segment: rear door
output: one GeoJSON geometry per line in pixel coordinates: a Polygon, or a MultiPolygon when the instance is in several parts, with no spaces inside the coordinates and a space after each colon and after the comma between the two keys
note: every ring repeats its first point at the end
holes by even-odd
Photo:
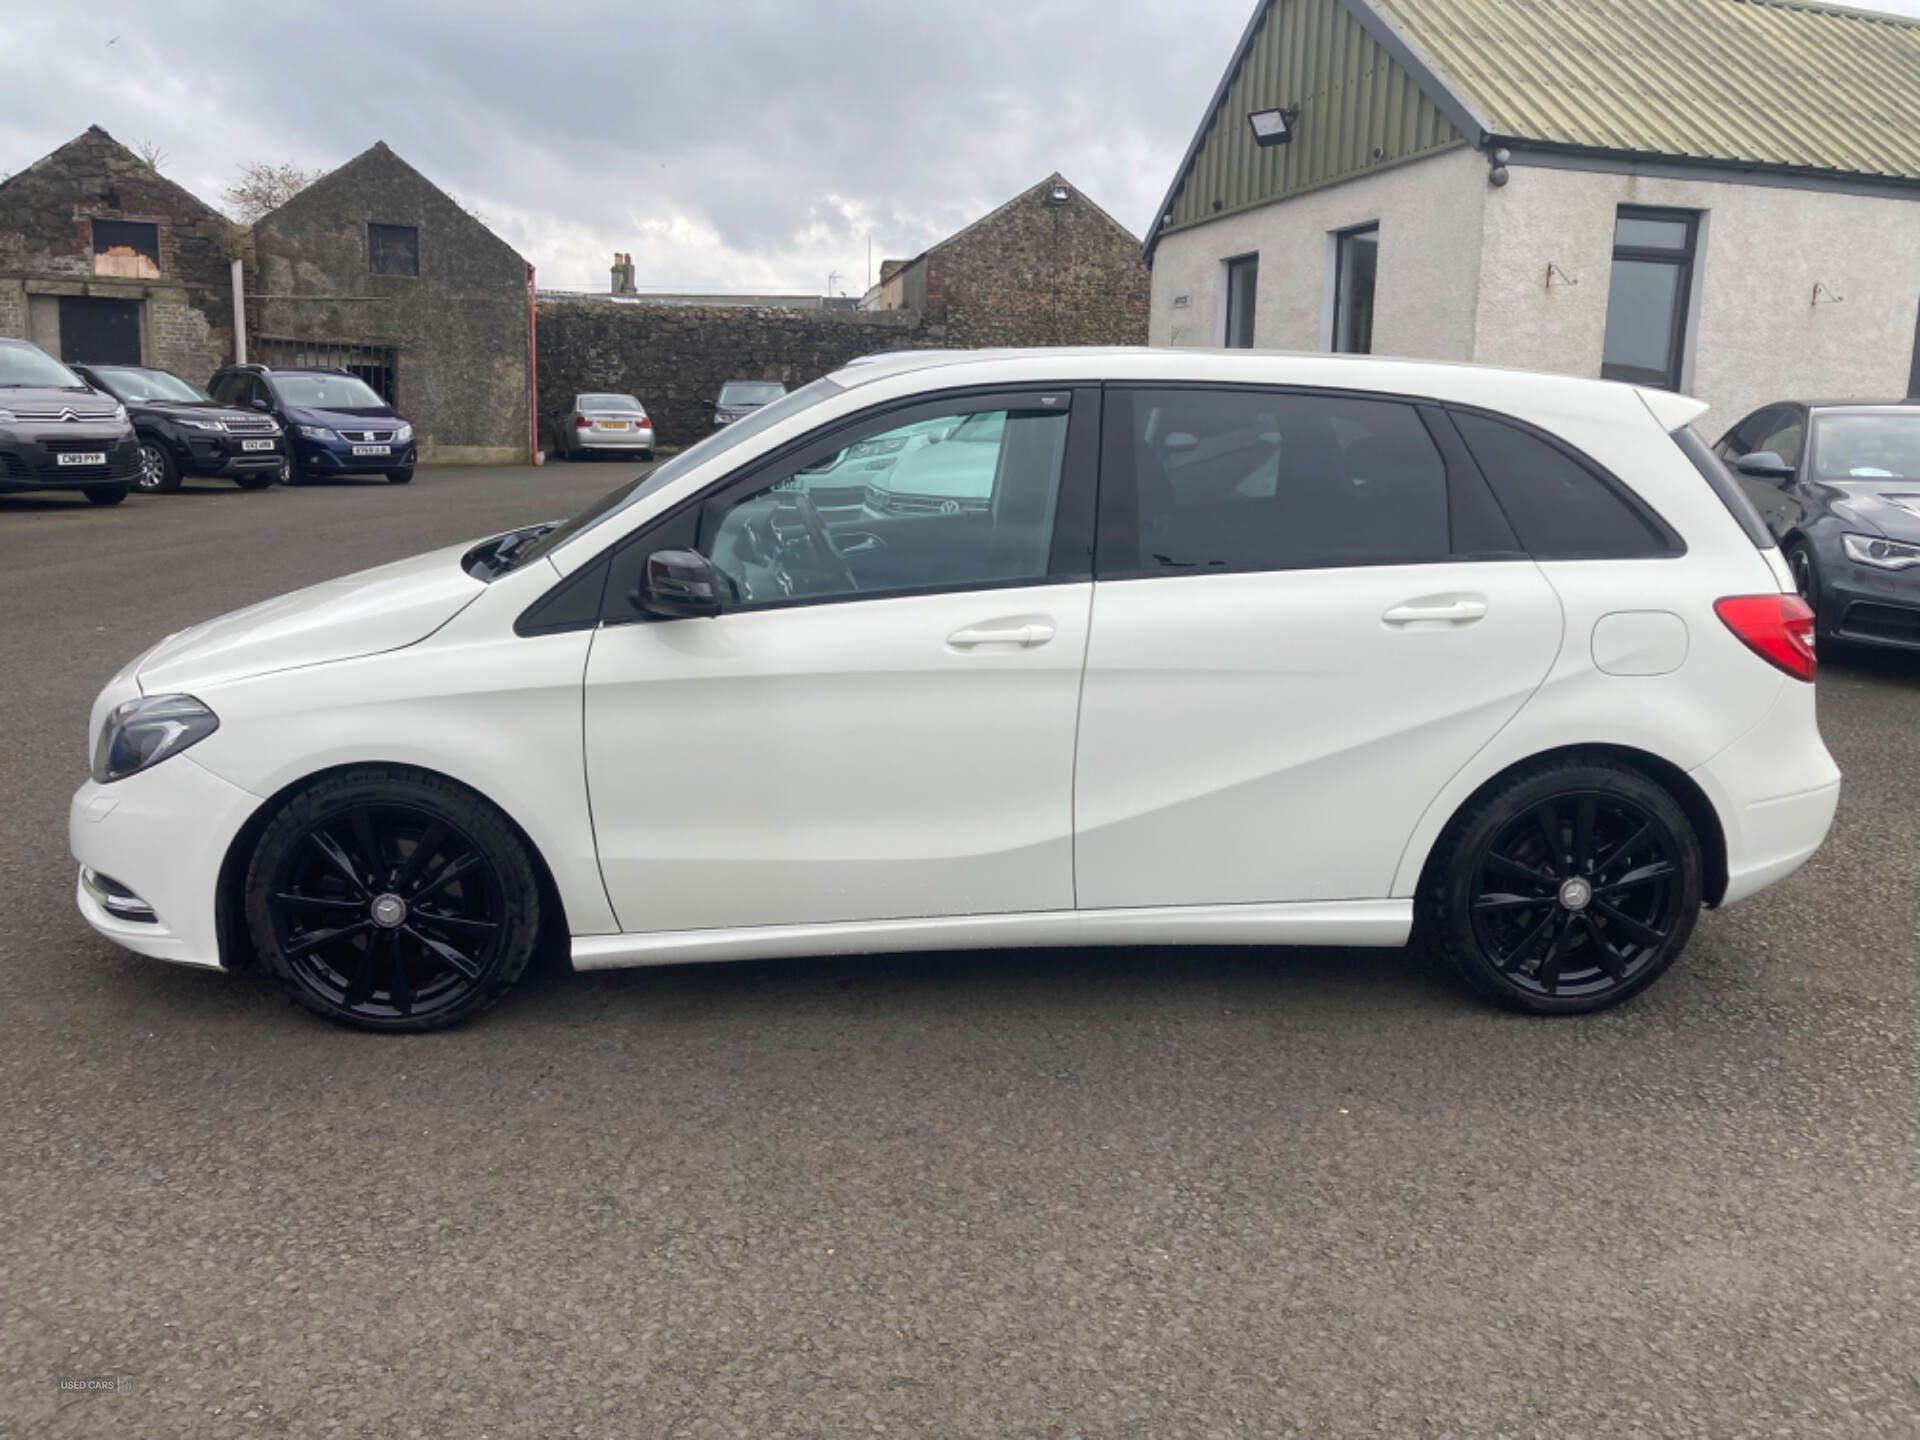
{"type": "Polygon", "coordinates": [[[1322,392],[1171,386],[1108,389],[1103,440],[1099,557],[1076,762],[1076,889],[1081,908],[1385,898],[1413,826],[1445,782],[1513,715],[1543,680],[1561,644],[1561,611],[1553,590],[1518,545],[1443,413],[1406,402],[1322,392]]]}

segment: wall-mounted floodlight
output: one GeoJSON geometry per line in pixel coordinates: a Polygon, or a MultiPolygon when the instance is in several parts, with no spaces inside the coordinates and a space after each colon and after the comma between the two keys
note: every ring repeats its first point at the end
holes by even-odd
{"type": "Polygon", "coordinates": [[[1248,120],[1257,145],[1265,147],[1290,143],[1293,137],[1293,131],[1299,117],[1299,106],[1258,110],[1249,113],[1248,120]]]}
{"type": "Polygon", "coordinates": [[[1049,203],[1057,205],[1063,205],[1069,203],[1072,193],[1066,184],[1055,184],[1051,189],[1047,198],[1049,203]]]}

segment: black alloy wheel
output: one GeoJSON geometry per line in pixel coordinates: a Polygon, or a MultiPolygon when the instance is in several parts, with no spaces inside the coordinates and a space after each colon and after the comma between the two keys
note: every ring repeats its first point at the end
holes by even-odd
{"type": "Polygon", "coordinates": [[[538,887],[524,847],[509,823],[479,797],[425,772],[383,767],[325,781],[290,802],[263,835],[247,880],[247,914],[257,948],[295,1001],[336,1022],[372,1030],[418,1031],[458,1024],[495,1002],[522,973],[535,948],[540,920],[538,887]]]}
{"type": "Polygon", "coordinates": [[[1451,959],[1476,988],[1510,1006],[1539,1013],[1580,1013],[1613,1005],[1651,984],[1685,946],[1703,898],[1703,866],[1698,843],[1684,813],[1666,792],[1638,772],[1609,762],[1559,764],[1519,778],[1473,808],[1456,831],[1430,899],[1432,923],[1451,959]]]}
{"type": "Polygon", "coordinates": [[[1799,596],[1814,613],[1816,641],[1826,638],[1827,630],[1819,593],[1820,587],[1818,568],[1809,543],[1803,539],[1794,542],[1786,551],[1786,558],[1799,596]]]}
{"type": "Polygon", "coordinates": [[[182,477],[176,463],[161,441],[149,436],[140,438],[141,460],[141,472],[135,484],[142,493],[160,493],[174,491],[181,487],[182,477]]]}

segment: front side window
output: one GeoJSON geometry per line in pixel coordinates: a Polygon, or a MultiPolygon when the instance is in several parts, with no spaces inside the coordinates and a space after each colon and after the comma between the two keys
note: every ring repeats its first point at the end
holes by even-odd
{"type": "Polygon", "coordinates": [[[1069,415],[1058,411],[990,410],[921,420],[866,437],[825,458],[814,459],[748,494],[717,503],[702,524],[702,544],[721,580],[726,608],[739,609],[915,591],[1029,583],[1047,576],[1063,471],[1069,415]]]}
{"type": "Polygon", "coordinates": [[[1740,458],[1754,451],[1758,440],[1772,429],[1778,414],[1778,407],[1769,407],[1753,413],[1728,432],[1718,448],[1718,453],[1724,458],[1731,460],[1740,458]]]}
{"type": "Polygon", "coordinates": [[[1445,558],[1451,549],[1446,465],[1415,408],[1400,402],[1258,391],[1174,389],[1132,391],[1128,441],[1137,507],[1138,571],[1147,574],[1192,574],[1423,562],[1445,558]]]}
{"type": "Polygon", "coordinates": [[[1698,221],[1697,213],[1622,207],[1617,214],[1601,373],[1607,379],[1674,390],[1681,389],[1687,318],[1691,297],[1698,221]]]}
{"type": "Polygon", "coordinates": [[[368,248],[370,271],[376,274],[403,276],[417,276],[419,272],[418,228],[414,226],[368,223],[368,248]]]}
{"type": "Polygon", "coordinates": [[[1253,348],[1254,341],[1259,261],[1257,255],[1249,255],[1226,261],[1226,307],[1224,337],[1224,348],[1253,348]]]}
{"type": "Polygon", "coordinates": [[[1814,421],[1813,471],[1824,480],[1869,480],[1892,479],[1920,481],[1920,411],[1871,414],[1823,414],[1814,421]]]}
{"type": "Polygon", "coordinates": [[[1773,424],[1759,438],[1752,447],[1752,452],[1771,452],[1777,454],[1787,465],[1797,467],[1804,451],[1806,438],[1806,416],[1798,410],[1789,409],[1778,413],[1773,424]]]}
{"type": "Polygon", "coordinates": [[[1340,233],[1335,240],[1336,274],[1332,348],[1337,353],[1371,354],[1379,233],[1379,225],[1375,224],[1340,233]]]}

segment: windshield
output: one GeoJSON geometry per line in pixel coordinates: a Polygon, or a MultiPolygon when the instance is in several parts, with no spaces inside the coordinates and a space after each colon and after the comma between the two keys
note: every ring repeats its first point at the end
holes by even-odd
{"type": "Polygon", "coordinates": [[[77,375],[36,347],[25,345],[0,345],[0,387],[86,388],[77,375]]]}
{"type": "Polygon", "coordinates": [[[167,372],[145,369],[106,367],[94,367],[93,371],[104,387],[121,400],[132,403],[155,400],[188,403],[211,401],[207,392],[167,372]]]}
{"type": "Polygon", "coordinates": [[[822,378],[757,410],[743,420],[716,431],[671,458],[647,470],[515,554],[510,569],[550,553],[563,544],[659,490],[693,468],[745,444],[761,433],[843,391],[844,387],[829,378],[822,378]]]}
{"type": "Polygon", "coordinates": [[[779,399],[786,393],[784,385],[778,382],[745,382],[737,381],[724,384],[717,403],[724,407],[766,405],[779,399]]]}
{"type": "Polygon", "coordinates": [[[1899,479],[1920,481],[1920,409],[1903,412],[1815,415],[1813,469],[1818,478],[1833,480],[1899,479]]]}
{"type": "Polygon", "coordinates": [[[347,375],[295,374],[277,374],[272,377],[272,382],[283,403],[295,406],[329,409],[387,409],[386,402],[363,381],[347,375]]]}
{"type": "Polygon", "coordinates": [[[579,396],[577,408],[583,411],[645,412],[638,399],[630,395],[608,394],[584,394],[579,396]]]}

